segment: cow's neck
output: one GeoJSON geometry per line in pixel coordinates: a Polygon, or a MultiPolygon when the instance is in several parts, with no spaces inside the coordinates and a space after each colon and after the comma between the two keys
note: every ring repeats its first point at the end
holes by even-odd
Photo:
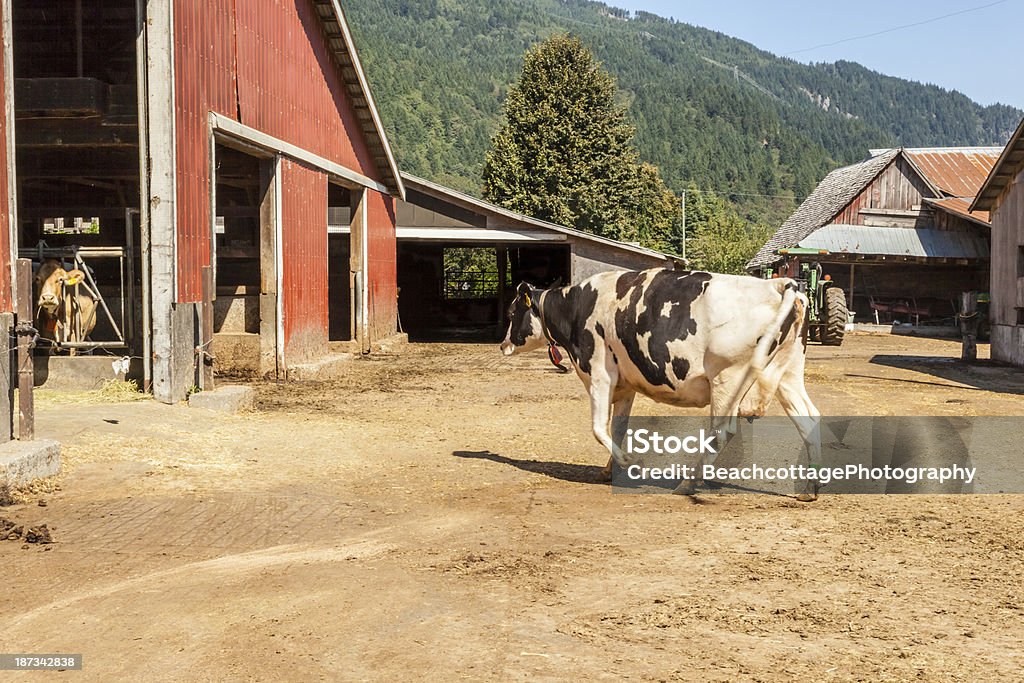
{"type": "Polygon", "coordinates": [[[575,321],[569,310],[563,310],[567,292],[571,287],[546,290],[541,294],[541,307],[539,311],[539,316],[548,341],[553,341],[567,351],[572,359],[578,358],[578,350],[576,342],[577,335],[573,333],[575,321]],[[552,297],[552,293],[558,293],[563,296],[552,297]]]}

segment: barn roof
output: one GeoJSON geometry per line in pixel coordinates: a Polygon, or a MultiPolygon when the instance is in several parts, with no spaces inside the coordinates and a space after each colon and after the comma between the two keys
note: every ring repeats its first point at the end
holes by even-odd
{"type": "Polygon", "coordinates": [[[902,228],[836,224],[828,224],[800,241],[798,247],[815,249],[823,249],[835,254],[879,255],[884,256],[930,258],[988,260],[990,250],[988,241],[980,235],[961,231],[923,228],[902,228]]]}
{"type": "Polygon", "coordinates": [[[899,148],[871,150],[871,157],[861,162],[831,171],[747,265],[748,270],[772,264],[779,260],[777,249],[795,246],[811,234],[827,225],[870,183],[895,159],[901,155],[922,179],[935,196],[924,200],[938,209],[987,226],[989,216],[970,211],[970,202],[999,157],[1002,147],[937,147],[933,148],[899,148]]]}
{"type": "Polygon", "coordinates": [[[953,147],[949,148],[903,148],[903,154],[938,196],[973,198],[987,176],[1002,151],[1003,147],[953,147]]]}
{"type": "Polygon", "coordinates": [[[990,216],[988,211],[971,211],[971,198],[949,197],[941,199],[927,198],[923,201],[930,205],[951,214],[990,228],[991,223],[990,216]]]}
{"type": "Polygon", "coordinates": [[[775,252],[781,248],[792,247],[816,230],[832,220],[864,187],[878,176],[898,154],[898,148],[884,151],[861,162],[831,171],[760,250],[748,264],[747,268],[755,268],[773,263],[780,259],[775,252]]]}
{"type": "Polygon", "coordinates": [[[521,214],[447,187],[407,173],[401,174],[407,188],[451,203],[473,212],[488,215],[500,216],[518,225],[537,228],[601,244],[623,250],[668,261],[672,259],[671,255],[641,246],[596,235],[521,214]]]}
{"type": "Polygon", "coordinates": [[[1003,190],[1013,179],[1024,163],[1024,118],[1022,120],[979,190],[976,198],[972,204],[970,209],[991,211],[995,208],[996,200],[1003,190]]]}
{"type": "Polygon", "coordinates": [[[357,118],[365,135],[369,149],[379,170],[386,175],[384,183],[395,195],[404,197],[404,188],[401,176],[360,61],[346,18],[338,0],[312,0],[346,85],[347,92],[357,118]]]}

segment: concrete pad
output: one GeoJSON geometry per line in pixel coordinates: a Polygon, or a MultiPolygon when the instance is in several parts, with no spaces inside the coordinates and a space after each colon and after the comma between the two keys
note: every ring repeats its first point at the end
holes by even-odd
{"type": "Polygon", "coordinates": [[[190,407],[199,408],[234,414],[246,410],[250,410],[254,407],[255,393],[251,387],[241,386],[223,386],[210,391],[203,391],[192,394],[188,400],[190,407]]]}
{"type": "Polygon", "coordinates": [[[113,361],[118,360],[119,356],[96,355],[92,356],[54,356],[40,351],[33,356],[35,376],[35,386],[59,392],[89,391],[101,388],[106,381],[116,378],[112,365],[113,361]]]}
{"type": "Polygon", "coordinates": [[[311,362],[292,365],[287,368],[287,377],[289,381],[324,380],[336,379],[343,376],[349,363],[355,358],[355,354],[349,353],[334,353],[311,362]]]}
{"type": "Polygon", "coordinates": [[[21,486],[29,483],[36,479],[57,475],[60,468],[60,442],[44,439],[31,441],[10,441],[0,444],[0,484],[11,486],[21,486]]]}

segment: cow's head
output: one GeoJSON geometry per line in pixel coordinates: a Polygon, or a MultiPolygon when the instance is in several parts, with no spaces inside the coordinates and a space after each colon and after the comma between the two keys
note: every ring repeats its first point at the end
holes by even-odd
{"type": "Polygon", "coordinates": [[[519,352],[530,351],[547,345],[539,313],[538,300],[541,292],[524,282],[517,287],[517,295],[508,310],[510,323],[506,337],[500,347],[504,355],[509,356],[519,352]]]}
{"type": "Polygon", "coordinates": [[[39,267],[35,275],[35,282],[38,292],[37,306],[48,313],[53,314],[59,306],[61,299],[61,287],[69,275],[64,269],[59,261],[55,259],[46,259],[39,267]]]}

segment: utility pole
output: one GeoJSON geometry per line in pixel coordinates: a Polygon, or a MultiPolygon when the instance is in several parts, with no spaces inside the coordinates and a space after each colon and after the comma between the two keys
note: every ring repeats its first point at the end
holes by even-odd
{"type": "Polygon", "coordinates": [[[682,227],[682,256],[685,261],[686,257],[686,190],[684,189],[681,194],[682,227]]]}

